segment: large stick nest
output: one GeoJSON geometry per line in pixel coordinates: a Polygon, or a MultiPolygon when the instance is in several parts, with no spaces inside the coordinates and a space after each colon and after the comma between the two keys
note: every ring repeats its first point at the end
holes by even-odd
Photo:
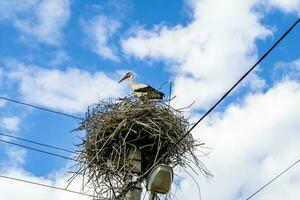
{"type": "Polygon", "coordinates": [[[138,176],[141,181],[145,179],[154,165],[161,163],[167,164],[172,167],[179,166],[184,167],[191,162],[196,163],[202,173],[208,174],[205,168],[195,155],[194,152],[197,146],[201,145],[194,140],[191,134],[187,135],[180,143],[170,150],[170,147],[176,143],[190,128],[190,124],[180,111],[174,109],[160,101],[142,101],[133,97],[128,97],[116,100],[108,99],[89,107],[85,118],[79,127],[74,130],[81,131],[85,131],[86,135],[80,145],[78,160],[80,164],[80,168],[77,173],[88,178],[88,182],[95,188],[95,192],[100,199],[113,199],[124,198],[125,193],[135,186],[128,181],[133,175],[138,176]],[[129,157],[129,152],[137,149],[141,151],[142,158],[141,167],[141,171],[139,171],[133,166],[132,158],[129,157]]]}

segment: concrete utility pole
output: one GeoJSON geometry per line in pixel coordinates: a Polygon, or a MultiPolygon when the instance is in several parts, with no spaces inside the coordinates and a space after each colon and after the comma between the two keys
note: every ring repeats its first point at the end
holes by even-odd
{"type": "MultiPolygon", "coordinates": [[[[129,152],[128,158],[131,162],[130,161],[130,166],[134,168],[134,172],[137,174],[135,174],[127,180],[128,182],[132,182],[137,180],[139,176],[138,175],[141,171],[141,152],[139,149],[135,148],[132,147],[129,152]]],[[[135,185],[134,189],[131,190],[127,192],[127,193],[125,196],[125,200],[140,200],[142,190],[141,185],[141,183],[140,182],[135,185]]]]}
{"type": "MultiPolygon", "coordinates": [[[[165,194],[169,192],[170,190],[173,179],[173,171],[171,167],[167,165],[163,164],[158,164],[158,165],[154,167],[150,173],[148,178],[147,181],[147,189],[151,194],[149,198],[149,200],[154,200],[157,198],[157,194],[165,194]]],[[[139,176],[138,175],[141,171],[141,152],[139,149],[135,148],[131,148],[128,155],[128,158],[130,162],[130,166],[134,169],[134,173],[132,177],[128,177],[127,183],[131,182],[138,181],[137,180],[139,176]]],[[[139,181],[132,190],[128,191],[126,195],[125,196],[125,200],[140,200],[142,191],[141,184],[139,181]]]]}
{"type": "Polygon", "coordinates": [[[156,194],[152,193],[151,194],[149,198],[149,200],[155,200],[157,196],[156,194]]]}

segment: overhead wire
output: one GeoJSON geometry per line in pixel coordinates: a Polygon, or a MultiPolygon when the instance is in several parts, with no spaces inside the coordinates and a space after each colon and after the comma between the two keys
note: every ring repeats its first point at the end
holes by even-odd
{"type": "Polygon", "coordinates": [[[35,141],[24,138],[9,134],[1,132],[0,131],[0,136],[2,136],[11,138],[27,142],[41,146],[48,147],[46,148],[51,148],[53,149],[62,151],[74,154],[76,154],[76,152],[71,150],[60,147],[55,146],[35,141]]]}
{"type": "Polygon", "coordinates": [[[300,159],[297,160],[297,161],[292,164],[287,168],[279,174],[273,178],[257,190],[246,199],[247,200],[251,199],[253,197],[269,185],[278,178],[284,174],[289,170],[295,166],[300,162],[300,159]]]}
{"type": "MultiPolygon", "coordinates": [[[[37,185],[50,188],[73,193],[87,196],[97,198],[97,196],[87,194],[71,190],[65,189],[67,188],[62,188],[54,186],[43,184],[26,180],[3,175],[0,174],[0,178],[4,178],[16,181],[24,182],[30,184],[37,185]]],[[[20,144],[15,143],[10,141],[5,141],[7,140],[0,139],[0,142],[6,143],[7,144],[16,146],[28,149],[42,153],[57,157],[77,162],[83,162],[72,158],[58,154],[51,152],[43,150],[28,146],[20,144]]],[[[0,135],[5,136],[30,142],[36,144],[49,147],[49,146],[54,148],[57,149],[66,150],[66,149],[53,146],[49,145],[45,145],[45,144],[30,140],[23,138],[18,137],[7,134],[4,134],[0,132],[0,135]]]]}
{"type": "Polygon", "coordinates": [[[19,104],[30,107],[41,110],[49,112],[60,115],[68,117],[79,120],[83,120],[83,118],[78,117],[74,115],[69,114],[58,111],[57,111],[43,107],[35,105],[28,103],[13,99],[1,96],[0,95],[0,99],[7,101],[13,102],[14,103],[19,104]]]}
{"type": "Polygon", "coordinates": [[[36,185],[43,187],[59,190],[66,192],[72,193],[80,195],[88,196],[90,197],[97,198],[97,196],[84,193],[79,192],[72,190],[67,189],[58,187],[57,186],[53,186],[40,183],[26,180],[25,179],[21,179],[13,177],[2,175],[0,175],[0,178],[8,179],[16,181],[25,183],[29,184],[36,185]]]}
{"type": "Polygon", "coordinates": [[[286,37],[296,26],[300,21],[300,18],[298,18],[288,29],[271,47],[267,50],[251,68],[234,84],[218,101],[191,127],[181,138],[179,138],[177,142],[176,142],[155,162],[149,170],[150,170],[159,162],[182,141],[185,137],[187,137],[194,128],[209,114],[228,96],[239,83],[247,77],[247,75],[255,69],[261,61],[263,61],[266,56],[286,37]]]}
{"type": "Polygon", "coordinates": [[[0,142],[1,142],[12,145],[28,149],[42,153],[57,157],[59,157],[65,159],[74,161],[79,162],[76,159],[72,158],[66,156],[51,152],[39,149],[32,147],[27,146],[25,145],[19,144],[12,142],[1,139],[0,138],[0,142]]]}
{"type": "MultiPolygon", "coordinates": [[[[262,57],[243,75],[225,94],[206,112],[183,136],[168,149],[166,153],[161,156],[156,162],[157,163],[162,159],[188,135],[201,121],[217,107],[232,91],[242,80],[244,80],[247,75],[254,70],[259,63],[282,41],[295,27],[299,23],[300,19],[299,17],[294,24],[284,33],[262,57]]],[[[9,101],[38,109],[58,114],[70,117],[77,119],[82,120],[82,118],[68,114],[52,110],[42,107],[23,102],[4,97],[0,97],[0,99],[9,101]]],[[[6,176],[0,175],[1,178],[5,178],[17,181],[38,185],[45,187],[61,190],[78,194],[85,195],[92,197],[97,197],[95,196],[86,194],[57,187],[38,183],[6,176]]],[[[3,142],[21,147],[48,154],[54,156],[60,157],[66,159],[77,161],[77,160],[68,157],[38,149],[18,144],[0,139],[1,142],[3,142]]],[[[249,197],[247,200],[251,198],[278,178],[298,163],[300,162],[300,159],[295,163],[278,175],[249,197]]]]}

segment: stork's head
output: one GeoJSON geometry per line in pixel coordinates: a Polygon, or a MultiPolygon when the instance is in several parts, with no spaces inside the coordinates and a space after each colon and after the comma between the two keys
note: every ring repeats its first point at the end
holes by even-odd
{"type": "Polygon", "coordinates": [[[119,83],[126,79],[127,79],[134,76],[132,72],[130,72],[126,73],[126,74],[119,82],[119,83]]]}

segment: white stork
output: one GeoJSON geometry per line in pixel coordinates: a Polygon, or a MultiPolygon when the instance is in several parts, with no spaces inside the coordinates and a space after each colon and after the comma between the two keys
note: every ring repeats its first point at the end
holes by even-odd
{"type": "Polygon", "coordinates": [[[126,79],[128,79],[130,84],[130,86],[135,96],[140,97],[146,97],[149,99],[151,99],[162,100],[165,94],[155,89],[149,85],[148,84],[140,83],[134,83],[133,77],[134,79],[134,75],[132,72],[128,72],[119,82],[119,83],[126,79]]]}

